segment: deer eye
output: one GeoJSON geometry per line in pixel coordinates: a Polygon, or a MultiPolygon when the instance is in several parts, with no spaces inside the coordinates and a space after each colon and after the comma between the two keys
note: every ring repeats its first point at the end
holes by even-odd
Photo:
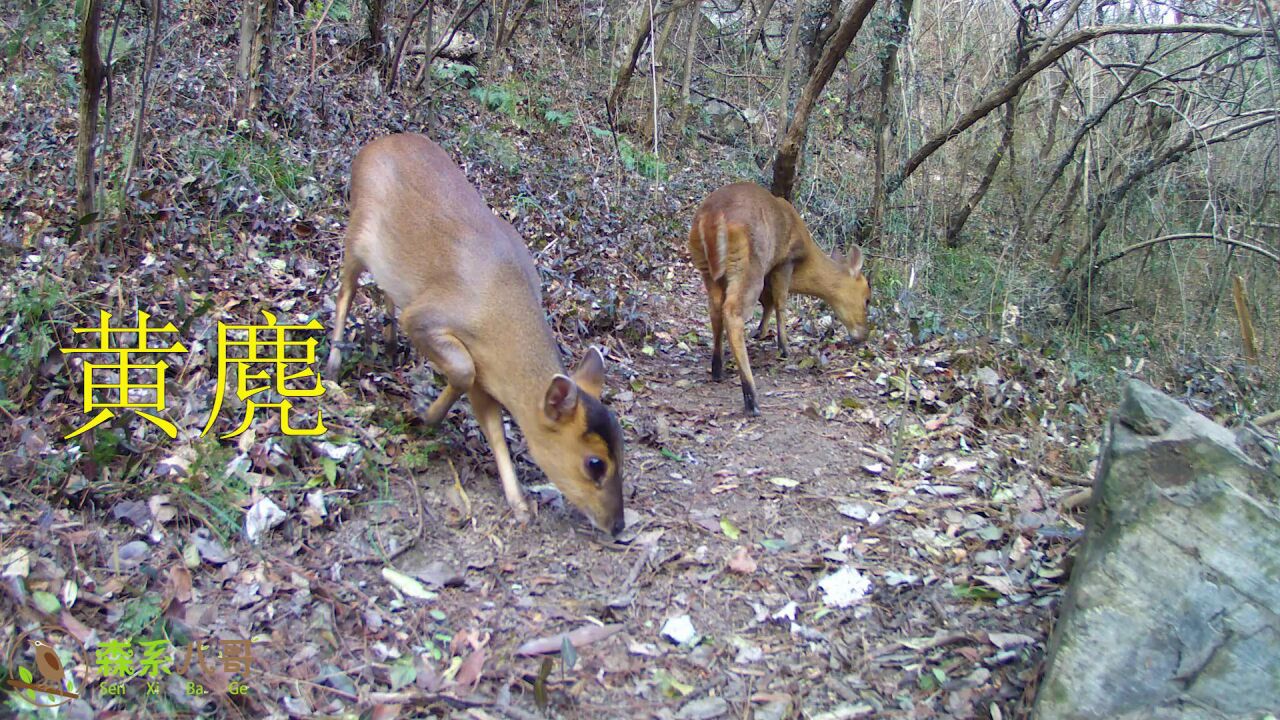
{"type": "Polygon", "coordinates": [[[604,460],[595,456],[589,456],[584,463],[586,471],[591,480],[598,484],[603,480],[606,470],[606,464],[604,460]]]}

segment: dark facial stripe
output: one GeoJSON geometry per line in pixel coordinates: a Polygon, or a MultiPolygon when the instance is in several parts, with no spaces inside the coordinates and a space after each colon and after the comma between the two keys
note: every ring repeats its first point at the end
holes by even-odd
{"type": "Polygon", "coordinates": [[[621,427],[614,415],[597,399],[584,393],[580,396],[584,406],[585,416],[586,432],[598,435],[605,443],[608,448],[615,473],[620,473],[622,462],[622,447],[623,443],[621,427]]]}

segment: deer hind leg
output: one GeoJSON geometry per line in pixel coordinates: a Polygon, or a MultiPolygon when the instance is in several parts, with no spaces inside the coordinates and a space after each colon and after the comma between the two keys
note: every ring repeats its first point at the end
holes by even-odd
{"type": "Polygon", "coordinates": [[[720,382],[723,378],[723,345],[725,288],[720,282],[711,278],[709,274],[703,271],[702,275],[705,287],[708,294],[709,309],[713,338],[712,365],[712,379],[720,382]]]}
{"type": "Polygon", "coordinates": [[[447,385],[437,398],[431,403],[426,413],[425,420],[428,425],[435,425],[442,421],[452,407],[462,395],[473,389],[475,377],[475,368],[470,353],[463,344],[446,329],[431,322],[428,309],[421,305],[413,305],[406,309],[402,321],[416,349],[425,356],[446,377],[447,385]]]}
{"type": "Polygon", "coordinates": [[[730,346],[736,362],[742,385],[744,408],[748,415],[756,416],[760,414],[753,374],[750,365],[745,344],[745,332],[744,309],[747,305],[743,298],[755,298],[759,296],[760,287],[744,288],[741,283],[731,282],[726,289],[726,295],[723,308],[724,318],[730,346]]]}
{"type": "Polygon", "coordinates": [[[522,524],[528,523],[530,518],[529,508],[523,496],[505,438],[502,416],[502,407],[481,387],[477,386],[471,389],[471,404],[481,429],[493,453],[506,500],[517,520],[522,524]]]}
{"type": "Polygon", "coordinates": [[[336,305],[334,324],[330,340],[330,348],[325,368],[326,374],[332,379],[337,379],[341,361],[341,353],[338,345],[342,340],[346,320],[359,278],[365,269],[364,264],[354,255],[349,252],[344,263],[336,305]]]}
{"type": "Polygon", "coordinates": [[[383,291],[382,296],[387,317],[383,332],[383,338],[386,354],[390,363],[394,364],[397,358],[398,347],[396,321],[396,309],[394,301],[389,294],[383,291]]]}

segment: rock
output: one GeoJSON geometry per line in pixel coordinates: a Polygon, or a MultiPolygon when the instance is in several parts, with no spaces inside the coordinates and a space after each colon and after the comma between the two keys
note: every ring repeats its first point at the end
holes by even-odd
{"type": "Polygon", "coordinates": [[[1045,673],[1033,715],[1041,720],[1108,718],[1194,719],[1255,717],[1280,707],[1280,617],[1276,610],[1280,584],[1280,485],[1267,469],[1247,457],[1230,432],[1139,381],[1130,381],[1121,408],[1111,422],[1095,482],[1088,530],[1047,651],[1045,673]]]}
{"type": "Polygon", "coordinates": [[[691,619],[688,614],[670,617],[664,624],[660,634],[678,645],[694,644],[697,640],[698,636],[691,619]]]}
{"type": "Polygon", "coordinates": [[[723,697],[716,696],[692,701],[682,707],[675,717],[679,720],[710,720],[724,716],[729,710],[729,705],[723,697]]]}

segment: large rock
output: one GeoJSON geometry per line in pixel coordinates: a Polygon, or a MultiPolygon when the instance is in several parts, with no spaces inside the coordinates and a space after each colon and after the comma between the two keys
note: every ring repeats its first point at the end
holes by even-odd
{"type": "Polygon", "coordinates": [[[1139,381],[1130,381],[1120,409],[1112,421],[1096,479],[1088,530],[1047,653],[1045,676],[1035,703],[1039,720],[1113,718],[1141,719],[1259,718],[1280,708],[1280,479],[1276,476],[1275,446],[1252,438],[1250,452],[1272,453],[1261,465],[1248,457],[1232,433],[1139,381]]]}

